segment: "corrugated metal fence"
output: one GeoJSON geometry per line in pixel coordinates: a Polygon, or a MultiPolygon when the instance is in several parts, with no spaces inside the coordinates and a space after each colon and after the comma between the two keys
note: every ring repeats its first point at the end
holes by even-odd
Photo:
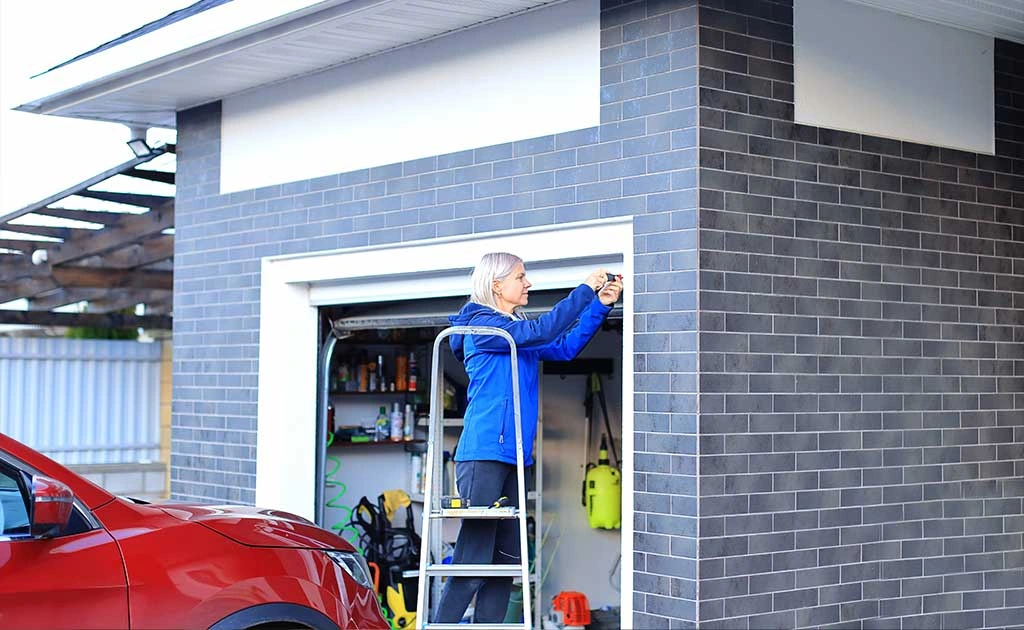
{"type": "Polygon", "coordinates": [[[0,431],[65,464],[124,463],[159,460],[160,434],[160,344],[122,341],[39,338],[0,338],[0,431]]]}

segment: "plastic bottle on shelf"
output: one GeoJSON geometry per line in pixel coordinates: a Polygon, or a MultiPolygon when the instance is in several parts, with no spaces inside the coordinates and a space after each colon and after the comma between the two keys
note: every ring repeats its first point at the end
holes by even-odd
{"type": "Polygon", "coordinates": [[[408,362],[407,356],[403,353],[399,352],[396,357],[395,366],[395,377],[394,382],[396,391],[403,392],[407,390],[408,362]]]}
{"type": "Polygon", "coordinates": [[[335,387],[335,391],[343,392],[348,390],[348,383],[351,377],[349,371],[349,366],[346,360],[343,359],[337,371],[337,383],[335,387]]]}
{"type": "Polygon", "coordinates": [[[390,420],[390,440],[394,442],[402,441],[403,437],[403,415],[398,402],[394,402],[390,420]]]}
{"type": "Polygon", "coordinates": [[[359,389],[359,368],[357,359],[353,357],[348,365],[348,381],[346,384],[346,392],[357,392],[359,389]]]}
{"type": "Polygon", "coordinates": [[[406,441],[410,441],[414,439],[415,417],[412,405],[408,403],[404,407],[403,430],[403,439],[406,441]]]}
{"type": "Polygon", "coordinates": [[[385,405],[379,406],[379,412],[375,422],[374,441],[378,442],[387,440],[389,435],[390,424],[385,405]]]}
{"type": "Polygon", "coordinates": [[[377,382],[380,392],[388,392],[387,381],[385,375],[383,359],[383,355],[378,355],[376,364],[377,370],[377,382]]]}
{"type": "Polygon", "coordinates": [[[407,391],[417,391],[417,364],[415,352],[409,352],[408,368],[407,391]]]}
{"type": "Polygon", "coordinates": [[[410,494],[423,494],[422,481],[423,456],[417,454],[413,454],[411,457],[411,466],[410,489],[410,494]]]}

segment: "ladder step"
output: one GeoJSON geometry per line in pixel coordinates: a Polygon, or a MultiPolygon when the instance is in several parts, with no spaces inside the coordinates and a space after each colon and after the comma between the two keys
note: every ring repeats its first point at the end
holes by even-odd
{"type": "Polygon", "coordinates": [[[518,509],[514,507],[490,508],[486,507],[475,508],[472,507],[468,508],[431,510],[431,518],[450,518],[473,519],[514,519],[518,518],[518,509]]]}
{"type": "Polygon", "coordinates": [[[528,627],[523,623],[481,623],[477,624],[467,623],[450,624],[442,623],[431,623],[423,625],[425,629],[434,630],[517,630],[524,630],[528,627]]]}
{"type": "Polygon", "coordinates": [[[427,575],[483,577],[521,576],[523,566],[508,564],[431,564],[427,566],[427,575]]]}
{"type": "MultiPolygon", "coordinates": [[[[407,579],[410,578],[417,578],[419,574],[419,570],[407,570],[402,572],[402,577],[407,579]]],[[[517,574],[514,577],[513,584],[521,584],[521,574],[517,574]]],[[[529,576],[529,580],[532,584],[536,582],[536,574],[532,572],[529,576]]]]}

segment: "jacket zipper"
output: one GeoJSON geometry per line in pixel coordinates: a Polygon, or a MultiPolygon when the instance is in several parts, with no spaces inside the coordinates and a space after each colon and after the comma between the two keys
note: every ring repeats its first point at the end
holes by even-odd
{"type": "Polygon", "coordinates": [[[499,436],[499,441],[498,439],[499,444],[504,444],[504,432],[505,424],[504,420],[506,415],[508,411],[508,401],[509,400],[505,399],[504,403],[502,419],[502,430],[499,436]]]}

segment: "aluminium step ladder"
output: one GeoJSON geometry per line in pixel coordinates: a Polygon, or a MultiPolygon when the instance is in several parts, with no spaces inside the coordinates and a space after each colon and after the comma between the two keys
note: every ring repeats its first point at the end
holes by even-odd
{"type": "Polygon", "coordinates": [[[527,528],[527,500],[520,406],[517,352],[515,342],[509,333],[499,328],[474,326],[452,326],[440,332],[434,342],[430,382],[432,388],[429,415],[427,462],[422,519],[420,564],[418,584],[416,625],[418,629],[441,630],[500,629],[530,630],[532,626],[527,528]],[[443,378],[440,347],[441,341],[454,334],[502,337],[510,345],[511,380],[516,442],[518,507],[474,507],[451,509],[442,509],[443,429],[443,378]],[[441,584],[433,584],[430,579],[442,577],[519,577],[521,581],[524,621],[520,623],[430,623],[434,612],[428,602],[438,603],[441,584]],[[520,541],[520,564],[442,564],[441,522],[445,519],[518,519],[520,541]]]}

